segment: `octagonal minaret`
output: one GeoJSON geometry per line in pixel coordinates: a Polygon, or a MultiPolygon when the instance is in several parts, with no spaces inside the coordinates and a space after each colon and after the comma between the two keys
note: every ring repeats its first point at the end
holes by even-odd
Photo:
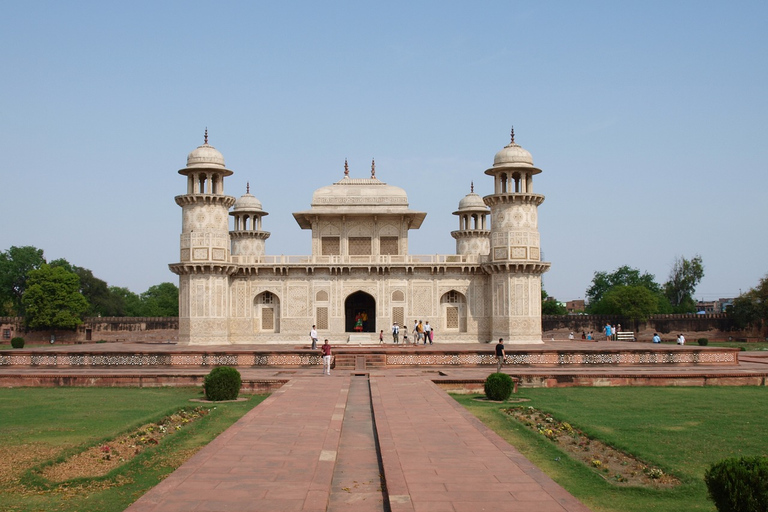
{"type": "Polygon", "coordinates": [[[262,209],[262,204],[257,198],[250,194],[250,186],[248,182],[246,193],[235,202],[233,210],[229,213],[233,218],[233,228],[230,232],[232,262],[238,264],[250,264],[260,262],[265,254],[265,242],[271,233],[262,230],[262,217],[269,214],[262,209]]]}
{"type": "Polygon", "coordinates": [[[175,197],[176,203],[182,207],[182,231],[180,239],[180,263],[169,265],[171,271],[179,275],[179,343],[197,345],[228,344],[229,276],[236,268],[231,262],[228,211],[235,202],[235,198],[224,194],[224,178],[234,173],[225,167],[223,155],[208,143],[208,134],[206,129],[204,143],[188,154],[186,167],[177,172],[187,177],[187,193],[175,197]]]}
{"type": "Polygon", "coordinates": [[[474,193],[474,184],[472,183],[470,193],[460,200],[458,210],[452,213],[459,217],[459,229],[451,232],[451,236],[456,240],[456,255],[488,255],[490,248],[490,232],[487,217],[490,212],[483,200],[478,194],[474,193]]]}
{"type": "Polygon", "coordinates": [[[531,154],[516,143],[513,129],[510,143],[495,155],[493,166],[484,172],[494,178],[494,193],[483,198],[484,203],[491,208],[491,228],[489,261],[483,267],[491,276],[491,297],[492,317],[491,336],[493,340],[502,338],[511,343],[541,343],[541,275],[549,269],[550,264],[541,261],[540,238],[538,229],[537,208],[544,200],[544,196],[533,192],[533,177],[543,171],[533,166],[531,154]]]}

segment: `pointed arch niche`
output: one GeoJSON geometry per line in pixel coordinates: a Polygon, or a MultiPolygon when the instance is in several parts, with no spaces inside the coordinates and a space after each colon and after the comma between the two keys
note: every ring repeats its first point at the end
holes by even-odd
{"type": "Polygon", "coordinates": [[[442,295],[440,300],[441,314],[443,321],[442,329],[447,332],[462,333],[467,332],[467,303],[465,295],[455,290],[451,290],[442,295]]]}
{"type": "Polygon", "coordinates": [[[376,308],[375,299],[369,294],[362,291],[358,291],[348,296],[345,302],[345,331],[350,333],[359,332],[376,332],[376,308]],[[361,325],[356,328],[359,318],[361,325]]]}
{"type": "Polygon", "coordinates": [[[253,304],[254,332],[269,332],[280,333],[280,302],[277,295],[269,291],[266,291],[259,294],[254,298],[253,304]]]}

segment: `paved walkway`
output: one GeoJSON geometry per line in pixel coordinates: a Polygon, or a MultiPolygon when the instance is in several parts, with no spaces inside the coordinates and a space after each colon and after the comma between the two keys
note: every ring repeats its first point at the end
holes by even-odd
{"type": "Polygon", "coordinates": [[[340,371],[329,377],[316,374],[297,375],[126,510],[130,512],[219,511],[357,511],[428,512],[496,511],[583,512],[589,510],[540,471],[515,450],[424,377],[386,375],[370,376],[370,393],[367,378],[340,371]],[[378,441],[385,486],[380,486],[379,461],[372,459],[378,441]]]}

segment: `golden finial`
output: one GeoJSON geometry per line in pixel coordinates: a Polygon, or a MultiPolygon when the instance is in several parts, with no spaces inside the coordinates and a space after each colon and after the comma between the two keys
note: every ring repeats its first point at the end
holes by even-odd
{"type": "Polygon", "coordinates": [[[348,162],[346,158],[345,157],[344,169],[344,173],[345,177],[348,177],[349,175],[349,171],[348,162]]]}
{"type": "Polygon", "coordinates": [[[208,143],[208,131],[206,126],[205,130],[204,139],[204,144],[207,145],[208,143]]]}
{"type": "Polygon", "coordinates": [[[372,159],[371,174],[371,178],[374,179],[375,179],[375,159],[372,159]]]}

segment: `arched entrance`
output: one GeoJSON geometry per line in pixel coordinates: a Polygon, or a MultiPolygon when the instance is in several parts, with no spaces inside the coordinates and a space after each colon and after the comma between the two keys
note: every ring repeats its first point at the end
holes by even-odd
{"type": "Polygon", "coordinates": [[[372,296],[362,291],[359,291],[349,295],[345,301],[345,332],[376,332],[375,301],[372,296]]]}

